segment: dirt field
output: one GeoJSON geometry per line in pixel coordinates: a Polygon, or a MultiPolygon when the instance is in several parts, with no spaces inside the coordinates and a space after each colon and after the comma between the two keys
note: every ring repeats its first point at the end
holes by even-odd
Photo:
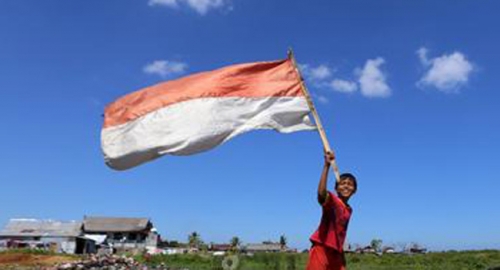
{"type": "Polygon", "coordinates": [[[78,260],[72,257],[56,255],[37,255],[33,254],[11,253],[0,253],[0,270],[3,267],[15,265],[28,266],[49,266],[53,265],[57,263],[71,262],[76,260],[78,260]]]}

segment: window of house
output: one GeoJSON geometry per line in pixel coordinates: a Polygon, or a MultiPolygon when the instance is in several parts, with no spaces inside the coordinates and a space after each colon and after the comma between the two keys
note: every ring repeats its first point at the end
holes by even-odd
{"type": "Polygon", "coordinates": [[[129,232],[128,237],[127,239],[133,241],[137,240],[137,235],[138,237],[137,233],[130,233],[129,232]]]}
{"type": "Polygon", "coordinates": [[[123,238],[123,234],[121,233],[114,233],[113,238],[115,240],[122,240],[123,238]]]}

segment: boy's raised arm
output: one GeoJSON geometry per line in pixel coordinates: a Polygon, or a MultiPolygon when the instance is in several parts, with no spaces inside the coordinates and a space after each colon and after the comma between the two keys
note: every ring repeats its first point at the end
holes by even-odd
{"type": "Polygon", "coordinates": [[[328,195],[327,189],[327,185],[328,175],[331,163],[334,159],[335,158],[333,153],[331,152],[325,152],[324,159],[324,164],[323,168],[318,187],[318,202],[322,205],[326,202],[328,195]]]}

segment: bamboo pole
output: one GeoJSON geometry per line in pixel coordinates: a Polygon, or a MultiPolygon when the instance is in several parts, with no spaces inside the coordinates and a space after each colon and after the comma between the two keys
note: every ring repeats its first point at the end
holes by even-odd
{"type": "MultiPolygon", "coordinates": [[[[331,152],[335,155],[333,150],[330,146],[327,136],[322,124],[318,113],[315,107],[310,94],[305,84],[299,68],[298,67],[291,47],[288,51],[288,57],[292,62],[300,80],[301,88],[306,98],[306,100],[313,116],[315,122],[321,139],[326,152],[331,152]]],[[[333,172],[334,172],[337,182],[341,181],[340,180],[340,175],[338,167],[335,158],[331,163],[333,172]]]]}

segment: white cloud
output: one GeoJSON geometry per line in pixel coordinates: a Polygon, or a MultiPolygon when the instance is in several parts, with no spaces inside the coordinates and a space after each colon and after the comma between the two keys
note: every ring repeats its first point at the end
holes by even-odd
{"type": "Polygon", "coordinates": [[[186,63],[179,62],[173,61],[161,60],[158,60],[146,65],[143,69],[144,72],[148,74],[155,74],[160,76],[164,78],[171,75],[180,74],[184,73],[188,66],[186,63]]]}
{"type": "Polygon", "coordinates": [[[221,8],[230,4],[230,0],[149,0],[148,4],[151,6],[165,6],[175,8],[182,4],[187,6],[193,9],[201,15],[205,15],[209,10],[221,8]]]}
{"type": "Polygon", "coordinates": [[[421,86],[431,86],[436,88],[441,91],[450,93],[451,92],[458,92],[460,87],[466,84],[472,71],[474,70],[473,64],[466,59],[465,55],[460,52],[456,52],[447,55],[443,54],[442,56],[431,59],[428,59],[427,54],[427,48],[420,48],[417,53],[423,66],[427,69],[424,75],[418,83],[421,86]]]}
{"type": "Polygon", "coordinates": [[[379,57],[375,59],[371,59],[367,60],[363,69],[358,69],[357,72],[359,76],[359,80],[358,80],[362,94],[367,97],[387,97],[391,95],[391,88],[387,85],[386,80],[386,74],[379,67],[385,63],[385,61],[383,58],[379,57]]]}
{"type": "Polygon", "coordinates": [[[311,79],[316,80],[320,80],[328,78],[331,74],[331,70],[326,66],[325,65],[321,65],[319,66],[311,69],[310,72],[311,79]]]}
{"type": "Polygon", "coordinates": [[[317,98],[320,103],[324,104],[328,104],[329,102],[328,98],[325,98],[327,97],[321,95],[317,95],[317,98]]]}
{"type": "MultiPolygon", "coordinates": [[[[358,91],[358,88],[364,97],[386,97],[390,96],[392,91],[386,81],[387,74],[380,68],[385,62],[384,58],[378,57],[374,59],[368,59],[365,64],[364,67],[355,69],[357,80],[353,80],[336,78],[331,79],[332,75],[335,71],[326,65],[312,66],[305,64],[299,65],[303,75],[308,80],[317,88],[327,88],[340,93],[353,93],[358,91]]],[[[328,99],[323,96],[317,96],[316,99],[322,103],[327,103],[328,99]]]]}
{"type": "Polygon", "coordinates": [[[201,14],[205,14],[209,11],[208,10],[222,7],[225,3],[223,0],[186,0],[189,6],[196,10],[196,11],[201,14]]]}
{"type": "Polygon", "coordinates": [[[420,60],[423,65],[428,65],[430,63],[427,57],[428,49],[424,47],[421,47],[418,51],[417,49],[417,54],[420,60]]]}
{"type": "Polygon", "coordinates": [[[350,93],[355,92],[358,88],[356,82],[349,81],[345,80],[338,79],[334,79],[331,83],[330,81],[330,87],[334,90],[340,92],[346,93],[350,93]]]}
{"type": "Polygon", "coordinates": [[[299,65],[300,68],[305,78],[308,79],[312,81],[318,81],[326,79],[331,76],[332,72],[332,71],[328,66],[324,65],[320,65],[316,67],[312,67],[306,64],[302,65],[299,65]]]}
{"type": "Polygon", "coordinates": [[[159,6],[177,7],[178,5],[178,1],[180,0],[149,0],[148,5],[152,6],[161,5],[159,6]]]}

